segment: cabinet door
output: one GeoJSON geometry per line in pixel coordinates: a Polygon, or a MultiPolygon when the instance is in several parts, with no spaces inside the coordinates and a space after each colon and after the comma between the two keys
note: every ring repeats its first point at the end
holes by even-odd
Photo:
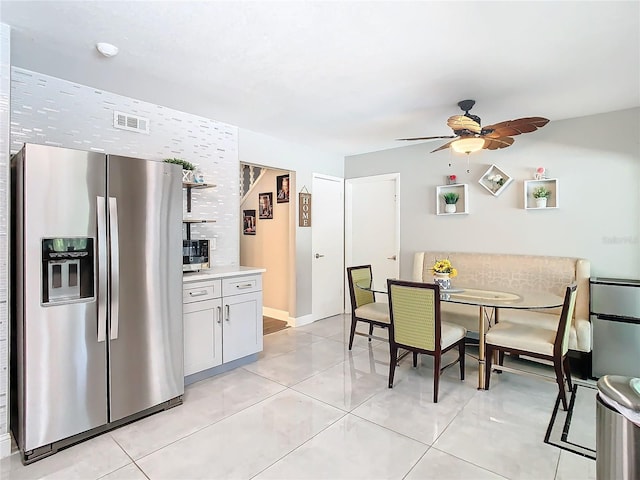
{"type": "Polygon", "coordinates": [[[224,308],[223,343],[224,347],[223,358],[224,363],[261,351],[263,347],[262,297],[262,291],[232,296],[223,298],[224,308]]]}
{"type": "Polygon", "coordinates": [[[220,365],[222,361],[222,299],[185,304],[183,313],[184,325],[184,372],[185,376],[220,365]]]}

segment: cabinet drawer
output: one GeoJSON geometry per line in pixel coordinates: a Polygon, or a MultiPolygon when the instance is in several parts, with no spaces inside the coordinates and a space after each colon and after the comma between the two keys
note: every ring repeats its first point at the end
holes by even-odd
{"type": "Polygon", "coordinates": [[[258,274],[259,275],[249,275],[238,277],[234,277],[224,278],[222,281],[222,288],[223,296],[229,296],[234,295],[254,292],[262,290],[262,275],[258,274]]]}
{"type": "Polygon", "coordinates": [[[222,289],[220,280],[211,280],[213,281],[208,281],[186,284],[183,288],[183,303],[185,304],[203,301],[221,297],[222,289]]]}

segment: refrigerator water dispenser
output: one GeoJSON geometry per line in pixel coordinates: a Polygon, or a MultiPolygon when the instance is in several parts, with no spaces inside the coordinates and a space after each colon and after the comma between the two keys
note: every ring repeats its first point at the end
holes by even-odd
{"type": "Polygon", "coordinates": [[[48,305],[81,301],[88,301],[94,299],[94,251],[92,238],[75,238],[68,238],[42,239],[42,305],[48,305]]]}

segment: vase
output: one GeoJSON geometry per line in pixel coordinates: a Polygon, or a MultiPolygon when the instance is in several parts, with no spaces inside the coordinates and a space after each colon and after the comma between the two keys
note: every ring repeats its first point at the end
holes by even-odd
{"type": "Polygon", "coordinates": [[[536,207],[539,208],[546,208],[547,204],[547,199],[546,197],[542,197],[540,198],[536,198],[536,207]]]}
{"type": "Polygon", "coordinates": [[[448,289],[451,287],[451,283],[450,274],[448,273],[436,273],[438,272],[434,273],[434,283],[440,285],[440,288],[444,290],[448,289]]]}
{"type": "Polygon", "coordinates": [[[448,213],[456,213],[456,205],[454,204],[445,204],[445,212],[448,213]]]}
{"type": "Polygon", "coordinates": [[[193,170],[189,170],[183,169],[182,172],[182,181],[186,183],[193,183],[194,179],[194,174],[193,170]]]}

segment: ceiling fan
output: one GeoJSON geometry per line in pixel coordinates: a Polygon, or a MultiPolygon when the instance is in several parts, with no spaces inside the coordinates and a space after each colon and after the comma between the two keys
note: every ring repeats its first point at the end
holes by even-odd
{"type": "Polygon", "coordinates": [[[508,147],[514,143],[512,136],[535,131],[549,123],[548,119],[541,117],[529,117],[505,121],[495,124],[482,127],[480,117],[469,113],[476,100],[462,100],[457,105],[464,111],[464,115],[451,116],[447,121],[447,125],[452,129],[455,135],[407,138],[399,139],[405,141],[440,139],[450,138],[455,139],[430,152],[433,153],[451,147],[454,151],[468,154],[483,149],[494,150],[508,147]]]}

